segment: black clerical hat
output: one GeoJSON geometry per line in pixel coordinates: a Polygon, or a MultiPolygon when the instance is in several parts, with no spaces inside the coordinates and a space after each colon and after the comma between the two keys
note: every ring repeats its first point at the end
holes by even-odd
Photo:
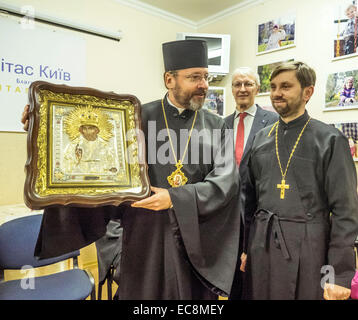
{"type": "Polygon", "coordinates": [[[202,40],[179,40],[165,43],[162,45],[163,55],[164,61],[165,71],[171,71],[190,68],[201,67],[208,68],[208,51],[206,41],[202,40]]]}

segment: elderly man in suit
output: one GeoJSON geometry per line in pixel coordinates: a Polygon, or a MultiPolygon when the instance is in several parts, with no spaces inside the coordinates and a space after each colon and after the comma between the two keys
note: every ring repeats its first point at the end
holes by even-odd
{"type": "MultiPolygon", "coordinates": [[[[259,77],[251,68],[245,67],[240,67],[235,70],[232,75],[232,93],[236,103],[236,111],[224,119],[228,127],[233,129],[234,133],[234,141],[236,162],[239,167],[240,177],[244,177],[247,173],[247,167],[253,141],[256,133],[263,128],[278,121],[278,115],[273,112],[265,110],[254,103],[255,98],[259,91],[260,85],[259,77]]],[[[235,277],[230,297],[233,300],[241,299],[242,292],[243,274],[240,268],[241,259],[238,259],[238,263],[235,277]]],[[[240,191],[240,201],[241,209],[245,207],[245,186],[242,185],[240,191]]],[[[243,230],[240,231],[240,242],[239,257],[241,257],[243,240],[243,230]]],[[[242,209],[241,211],[241,216],[244,223],[245,221],[242,209]]]]}

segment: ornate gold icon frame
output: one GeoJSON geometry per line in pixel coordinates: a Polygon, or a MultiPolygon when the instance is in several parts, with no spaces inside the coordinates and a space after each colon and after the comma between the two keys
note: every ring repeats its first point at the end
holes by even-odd
{"type": "Polygon", "coordinates": [[[64,85],[57,85],[42,81],[37,81],[32,83],[29,89],[29,128],[27,144],[28,158],[25,166],[26,176],[24,191],[25,204],[32,209],[40,209],[51,206],[60,205],[66,205],[90,207],[105,205],[117,205],[127,201],[135,201],[147,197],[150,193],[150,186],[145,158],[145,140],[141,130],[140,103],[136,97],[131,95],[123,95],[82,87],[72,87],[64,85]]]}

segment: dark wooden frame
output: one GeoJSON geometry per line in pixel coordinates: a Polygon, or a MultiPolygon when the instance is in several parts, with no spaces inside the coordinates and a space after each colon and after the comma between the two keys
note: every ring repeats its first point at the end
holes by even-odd
{"type": "Polygon", "coordinates": [[[150,193],[150,185],[146,160],[145,139],[141,129],[140,102],[135,96],[131,95],[116,94],[112,92],[105,92],[90,88],[82,87],[72,87],[65,85],[58,85],[42,81],[34,81],[29,88],[29,128],[27,140],[27,149],[28,157],[25,165],[26,175],[24,190],[24,199],[27,206],[32,209],[41,209],[52,206],[61,205],[67,205],[85,207],[93,207],[107,205],[118,205],[122,203],[136,201],[148,197],[150,193]],[[108,186],[99,184],[77,188],[68,184],[61,187],[61,182],[55,186],[49,183],[50,168],[52,159],[47,153],[51,153],[49,145],[51,140],[52,124],[51,120],[45,120],[51,107],[50,103],[59,103],[54,99],[44,99],[45,95],[62,96],[69,99],[69,105],[72,109],[76,107],[73,103],[72,98],[83,99],[85,104],[92,101],[94,106],[99,101],[103,101],[123,107],[123,104],[129,107],[123,109],[126,133],[130,126],[134,129],[133,140],[135,153],[138,157],[138,162],[132,165],[126,162],[130,178],[132,185],[128,189],[119,185],[108,186]],[[46,166],[41,164],[46,161],[46,166]]]}

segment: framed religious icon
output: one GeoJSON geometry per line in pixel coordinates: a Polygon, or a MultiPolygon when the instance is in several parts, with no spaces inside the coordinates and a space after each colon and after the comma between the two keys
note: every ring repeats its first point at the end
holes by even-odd
{"type": "Polygon", "coordinates": [[[150,186],[145,159],[145,140],[141,131],[140,102],[134,95],[121,95],[83,87],[72,87],[64,85],[57,85],[41,81],[34,81],[29,88],[29,128],[27,144],[28,156],[26,164],[26,178],[24,190],[25,205],[33,209],[40,209],[55,205],[71,205],[88,207],[106,205],[118,205],[123,202],[140,200],[150,195],[150,186]]]}

